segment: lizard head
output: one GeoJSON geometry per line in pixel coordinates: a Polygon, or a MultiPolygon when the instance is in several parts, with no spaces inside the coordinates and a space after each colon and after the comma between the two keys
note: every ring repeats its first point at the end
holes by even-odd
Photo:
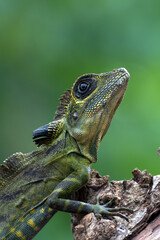
{"type": "Polygon", "coordinates": [[[67,104],[67,110],[65,116],[65,121],[66,129],[71,136],[75,139],[79,147],[81,154],[88,158],[92,162],[96,162],[97,158],[97,151],[99,144],[107,131],[110,125],[113,116],[123,97],[124,93],[126,89],[129,78],[129,74],[126,69],[122,68],[110,72],[99,74],[89,74],[83,75],[76,80],[71,91],[66,92],[66,100],[67,98],[67,94],[70,95],[69,100],[67,104]]]}
{"type": "Polygon", "coordinates": [[[79,153],[87,158],[91,162],[96,162],[97,158],[97,152],[99,144],[107,131],[109,127],[114,114],[119,105],[120,104],[126,89],[129,78],[129,74],[126,69],[122,68],[110,72],[99,74],[87,74],[83,75],[77,79],[73,86],[71,90],[67,90],[64,94],[60,99],[61,104],[56,113],[55,120],[56,120],[37,129],[33,132],[33,139],[37,146],[46,145],[47,147],[53,144],[53,142],[60,136],[61,138],[61,133],[65,134],[75,140],[74,143],[76,142],[76,149],[79,153]]]}
{"type": "Polygon", "coordinates": [[[107,131],[109,127],[114,114],[116,110],[121,102],[126,89],[129,78],[129,74],[126,69],[122,68],[110,72],[98,74],[87,74],[83,75],[77,79],[73,86],[71,90],[66,91],[60,100],[61,100],[61,105],[58,109],[55,119],[63,122],[63,126],[65,126],[66,130],[71,137],[75,139],[78,146],[81,154],[88,158],[92,162],[96,162],[97,158],[97,152],[99,144],[107,131]]]}

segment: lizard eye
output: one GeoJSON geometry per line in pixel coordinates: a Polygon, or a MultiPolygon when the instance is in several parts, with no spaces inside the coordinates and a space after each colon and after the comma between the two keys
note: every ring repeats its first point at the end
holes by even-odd
{"type": "Polygon", "coordinates": [[[79,93],[83,94],[87,92],[86,91],[88,90],[90,84],[86,82],[82,82],[78,85],[78,89],[79,93]]]}
{"type": "Polygon", "coordinates": [[[77,98],[82,100],[89,96],[96,88],[97,86],[97,82],[95,78],[94,80],[94,74],[86,74],[88,75],[83,75],[78,79],[77,80],[75,83],[73,87],[73,91],[75,95],[77,98]]]}

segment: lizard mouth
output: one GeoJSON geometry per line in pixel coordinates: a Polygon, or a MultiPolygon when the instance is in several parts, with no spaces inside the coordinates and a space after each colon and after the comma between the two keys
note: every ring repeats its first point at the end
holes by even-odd
{"type": "Polygon", "coordinates": [[[112,103],[115,102],[115,103],[112,108],[114,111],[114,113],[120,104],[122,100],[127,87],[128,81],[130,76],[127,70],[123,68],[120,69],[116,70],[117,71],[123,71],[124,73],[124,74],[120,76],[108,87],[107,88],[104,94],[104,96],[103,98],[107,100],[105,101],[104,102],[102,108],[107,110],[107,109],[111,108],[112,103]],[[109,98],[108,96],[109,94],[109,98]]]}
{"type": "Polygon", "coordinates": [[[100,139],[102,140],[102,139],[106,133],[110,125],[112,119],[116,111],[122,100],[127,87],[128,82],[129,78],[129,74],[126,70],[126,73],[116,81],[116,83],[111,86],[110,87],[109,92],[111,88],[112,89],[111,92],[112,92],[110,96],[109,101],[106,101],[103,106],[103,110],[101,116],[101,124],[100,124],[102,128],[102,134],[100,139]]]}
{"type": "Polygon", "coordinates": [[[108,111],[110,108],[112,115],[111,113],[112,117],[120,104],[122,100],[127,87],[128,82],[129,78],[129,74],[127,71],[127,73],[122,76],[124,77],[119,78],[118,82],[117,80],[115,87],[114,85],[114,88],[110,87],[112,88],[112,93],[108,102],[104,104],[103,108],[104,108],[108,111]]]}

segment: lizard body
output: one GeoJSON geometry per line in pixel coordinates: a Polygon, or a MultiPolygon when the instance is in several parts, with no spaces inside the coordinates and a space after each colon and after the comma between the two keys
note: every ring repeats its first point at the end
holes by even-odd
{"type": "Polygon", "coordinates": [[[97,161],[97,153],[98,147],[109,126],[113,116],[122,99],[128,83],[129,73],[123,68],[108,73],[98,74],[90,74],[82,75],[74,84],[72,89],[65,92],[61,99],[61,106],[59,107],[54,121],[37,129],[33,133],[33,139],[37,145],[42,147],[37,150],[27,154],[18,153],[14,154],[4,161],[4,165],[0,165],[0,239],[5,240],[27,240],[32,239],[58,210],[73,213],[82,213],[86,214],[92,212],[96,214],[109,215],[116,215],[124,217],[118,210],[124,210],[123,208],[119,209],[108,208],[107,205],[95,205],[69,199],[72,194],[86,184],[89,178],[90,168],[90,164],[97,161]]]}

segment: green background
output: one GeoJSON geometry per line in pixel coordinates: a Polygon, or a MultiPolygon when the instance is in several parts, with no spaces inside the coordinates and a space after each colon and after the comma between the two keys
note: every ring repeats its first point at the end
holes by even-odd
{"type": "MultiPolygon", "coordinates": [[[[107,133],[100,146],[97,165],[91,166],[99,171],[101,175],[109,174],[111,180],[128,179],[132,177],[131,171],[136,167],[142,170],[146,169],[154,175],[159,174],[160,170],[160,160],[156,151],[160,145],[160,54],[160,0],[146,0],[83,0],[79,1],[71,0],[62,1],[40,0],[0,0],[0,119],[0,136],[1,156],[2,160],[15,152],[29,152],[35,149],[32,139],[32,130],[52,121],[60,95],[67,89],[71,87],[76,78],[82,74],[92,72],[97,73],[110,71],[116,68],[125,67],[130,73],[131,77],[125,97],[117,112],[107,133]]],[[[64,239],[68,240],[72,239],[69,214],[59,212],[35,238],[39,240],[64,239]]]]}

